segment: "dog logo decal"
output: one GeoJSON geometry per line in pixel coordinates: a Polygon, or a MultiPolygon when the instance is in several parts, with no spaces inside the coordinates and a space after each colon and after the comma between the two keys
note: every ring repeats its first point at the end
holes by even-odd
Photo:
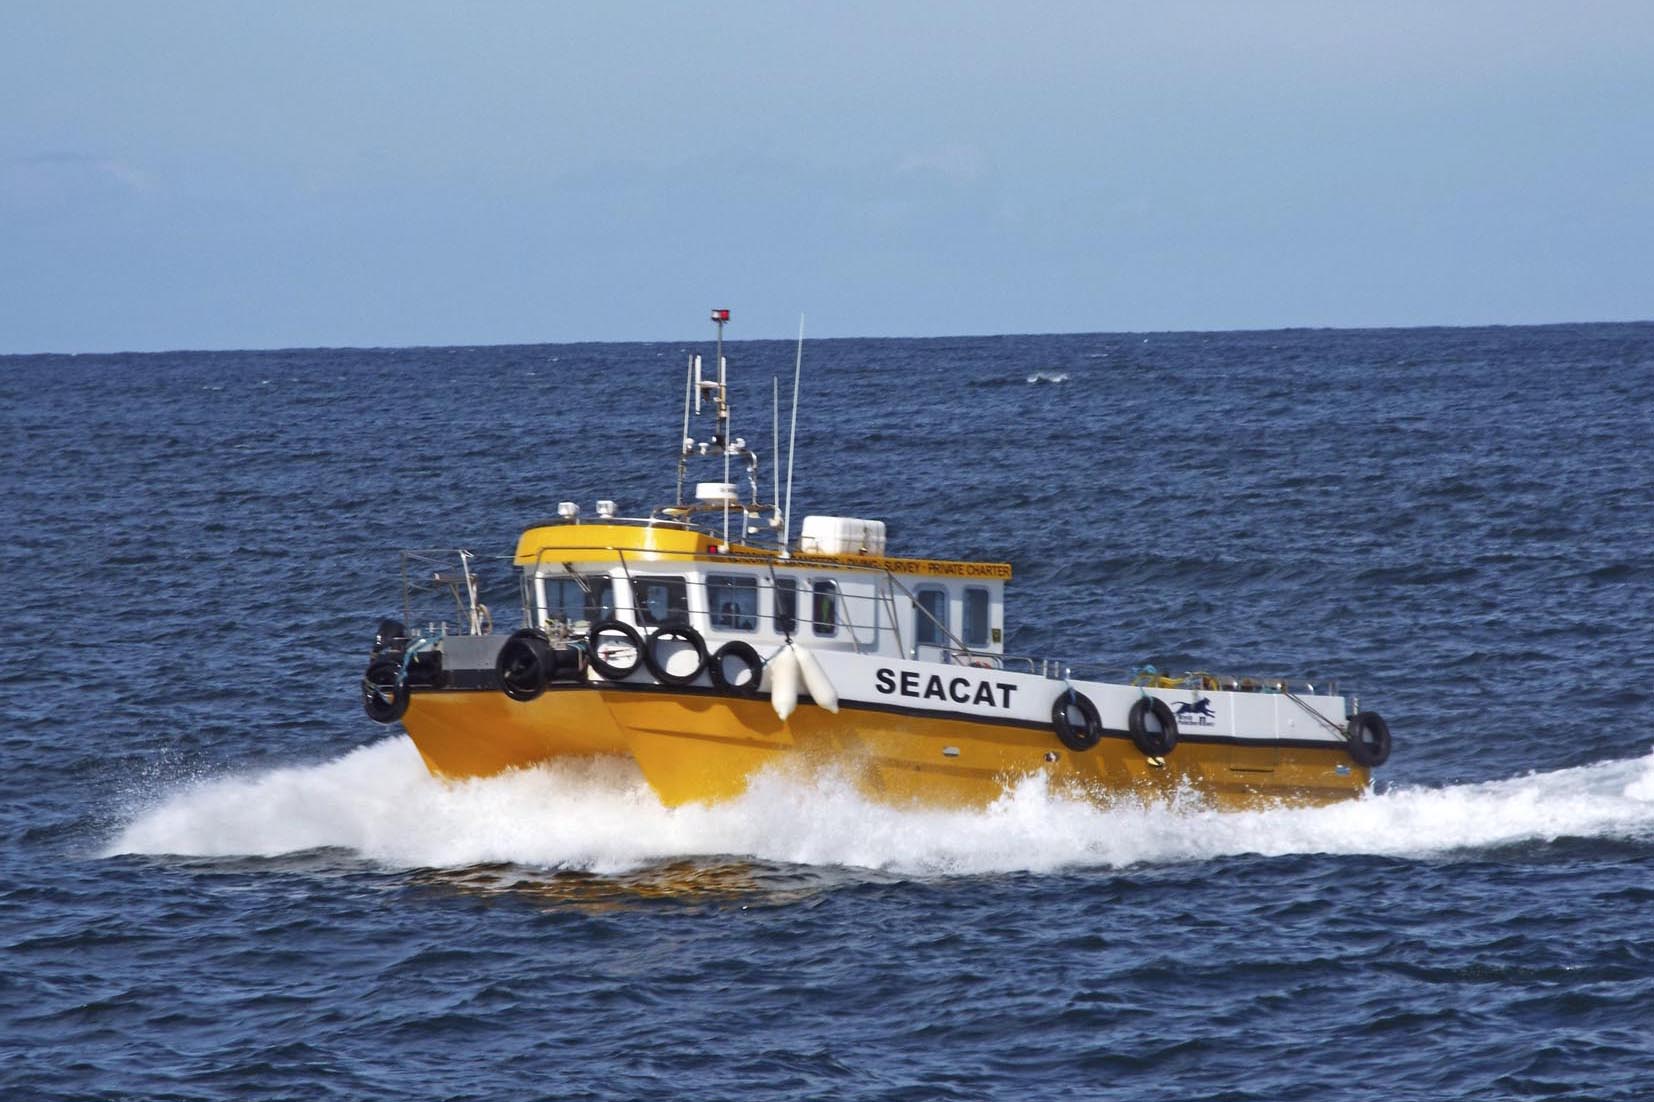
{"type": "Polygon", "coordinates": [[[1201,726],[1214,726],[1215,716],[1209,697],[1201,697],[1192,703],[1184,703],[1176,706],[1175,715],[1180,725],[1201,726]]]}

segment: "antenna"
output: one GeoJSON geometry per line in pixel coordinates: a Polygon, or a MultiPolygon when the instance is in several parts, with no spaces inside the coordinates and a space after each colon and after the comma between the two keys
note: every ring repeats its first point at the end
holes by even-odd
{"type": "Polygon", "coordinates": [[[687,459],[690,453],[692,441],[689,431],[691,392],[694,388],[694,378],[697,357],[691,355],[688,366],[684,404],[683,429],[679,444],[680,456],[678,467],[677,494],[677,504],[681,507],[684,503],[683,490],[687,459]]]}
{"type": "Polygon", "coordinates": [[[779,429],[779,376],[772,376],[772,445],[775,460],[772,464],[772,502],[778,509],[780,500],[779,429]]]}
{"type": "Polygon", "coordinates": [[[801,312],[795,367],[794,388],[788,451],[786,498],[783,513],[783,537],[781,547],[781,555],[786,558],[790,553],[790,525],[794,459],[796,439],[796,426],[799,400],[804,327],[804,316],[801,312]]]}

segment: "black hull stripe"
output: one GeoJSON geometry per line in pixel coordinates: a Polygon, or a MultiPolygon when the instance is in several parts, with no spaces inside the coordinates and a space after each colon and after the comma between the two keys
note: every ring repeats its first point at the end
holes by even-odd
{"type": "MultiPolygon", "coordinates": [[[[993,727],[1006,727],[1050,733],[1051,724],[1006,717],[993,717],[970,713],[861,701],[841,700],[841,706],[851,710],[964,722],[993,727]]],[[[769,701],[772,694],[760,693],[750,697],[702,686],[675,687],[643,682],[551,682],[544,688],[547,693],[589,690],[599,690],[698,696],[742,700],[769,701]]],[[[1346,744],[1329,740],[1289,739],[1252,739],[1179,731],[1178,743],[1285,749],[1344,750],[1346,744]]],[[[491,672],[487,675],[489,684],[472,687],[457,685],[448,688],[410,687],[414,695],[476,692],[483,689],[497,689],[491,672]]],[[[1103,727],[1102,737],[1131,741],[1130,731],[1103,727]]],[[[800,693],[799,703],[814,703],[807,694],[800,693]]]]}

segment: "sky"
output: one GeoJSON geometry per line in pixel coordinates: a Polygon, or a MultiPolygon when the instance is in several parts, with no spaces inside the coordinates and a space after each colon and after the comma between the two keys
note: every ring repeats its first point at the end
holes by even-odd
{"type": "Polygon", "coordinates": [[[0,353],[700,339],[710,306],[732,308],[731,338],[793,335],[852,336],[1530,323],[1654,319],[1654,3],[1638,2],[1035,2],[725,3],[109,2],[9,0],[0,9],[0,353]]]}

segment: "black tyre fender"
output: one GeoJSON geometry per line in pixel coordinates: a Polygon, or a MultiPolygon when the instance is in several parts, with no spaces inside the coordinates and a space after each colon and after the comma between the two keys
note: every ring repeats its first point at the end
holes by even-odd
{"type": "Polygon", "coordinates": [[[364,710],[371,720],[383,724],[393,724],[404,715],[409,703],[409,690],[403,678],[401,661],[393,657],[380,657],[369,663],[361,682],[361,693],[364,710]]]}
{"type": "Polygon", "coordinates": [[[592,626],[587,635],[587,660],[591,668],[608,681],[620,681],[631,675],[638,668],[645,650],[642,638],[634,628],[619,620],[611,618],[600,621],[592,626]],[[629,663],[614,663],[605,658],[600,647],[600,636],[618,634],[633,648],[634,656],[629,663]]]}
{"type": "Polygon", "coordinates": [[[1060,742],[1069,749],[1076,752],[1083,752],[1096,746],[1101,741],[1102,729],[1099,712],[1091,700],[1083,694],[1071,688],[1057,697],[1052,709],[1052,721],[1055,732],[1060,742]],[[1078,712],[1083,722],[1083,726],[1076,726],[1072,712],[1078,712]]]}
{"type": "Polygon", "coordinates": [[[687,623],[672,622],[663,625],[651,633],[643,650],[643,659],[651,674],[662,684],[682,687],[692,684],[708,666],[708,651],[703,637],[687,623]],[[658,653],[660,641],[675,639],[688,643],[695,652],[698,661],[688,674],[675,674],[667,670],[658,653]]]}
{"type": "Polygon", "coordinates": [[[1128,716],[1128,728],[1134,745],[1145,755],[1151,757],[1163,757],[1174,749],[1178,740],[1178,732],[1176,720],[1169,706],[1161,699],[1145,696],[1134,702],[1128,716]],[[1148,719],[1152,715],[1160,730],[1151,730],[1148,725],[1148,719]]]}
{"type": "Polygon", "coordinates": [[[714,686],[723,691],[750,698],[758,695],[764,663],[755,648],[743,641],[736,640],[724,644],[712,656],[708,664],[708,671],[714,686]],[[751,675],[744,684],[735,684],[726,674],[725,663],[731,660],[739,661],[751,675]]]}
{"type": "Polygon", "coordinates": [[[1350,718],[1348,726],[1348,753],[1357,764],[1370,768],[1381,766],[1387,761],[1391,751],[1392,739],[1387,723],[1377,712],[1363,712],[1356,714],[1350,718]]]}
{"type": "Polygon", "coordinates": [[[521,702],[533,700],[543,691],[553,666],[549,643],[541,633],[532,629],[521,629],[507,639],[497,654],[494,670],[496,678],[501,688],[510,699],[521,702]]]}

